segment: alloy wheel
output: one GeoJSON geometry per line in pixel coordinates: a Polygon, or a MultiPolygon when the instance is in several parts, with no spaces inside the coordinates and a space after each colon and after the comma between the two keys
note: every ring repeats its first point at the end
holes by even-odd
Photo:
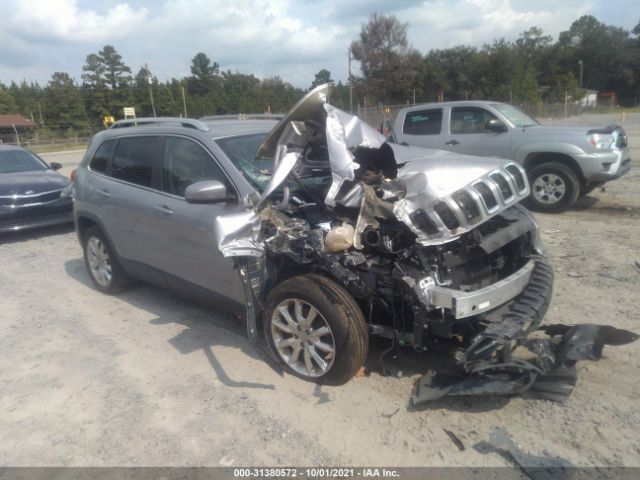
{"type": "Polygon", "coordinates": [[[329,324],[318,310],[312,305],[304,300],[297,298],[289,298],[280,302],[273,312],[271,320],[271,333],[274,345],[279,355],[294,371],[303,376],[317,378],[327,373],[332,366],[335,356],[335,341],[329,324]]]}
{"type": "Polygon", "coordinates": [[[91,274],[96,282],[103,287],[107,288],[110,286],[112,279],[112,269],[109,255],[105,245],[98,237],[90,237],[87,243],[87,258],[91,274]]]}

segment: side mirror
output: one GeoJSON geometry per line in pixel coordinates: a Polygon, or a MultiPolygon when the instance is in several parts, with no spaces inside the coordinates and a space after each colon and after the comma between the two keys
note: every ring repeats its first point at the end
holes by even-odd
{"type": "Polygon", "coordinates": [[[208,180],[194,183],[187,187],[185,193],[185,199],[188,203],[199,204],[206,204],[223,203],[231,200],[235,200],[235,197],[228,196],[226,186],[221,182],[217,180],[208,180]]]}
{"type": "Polygon", "coordinates": [[[50,164],[51,170],[52,168],[55,172],[56,171],[62,168],[64,166],[60,163],[56,162],[51,162],[50,164]]]}
{"type": "Polygon", "coordinates": [[[505,124],[501,121],[497,119],[489,119],[485,124],[485,130],[492,132],[499,133],[506,132],[507,128],[505,124]]]}

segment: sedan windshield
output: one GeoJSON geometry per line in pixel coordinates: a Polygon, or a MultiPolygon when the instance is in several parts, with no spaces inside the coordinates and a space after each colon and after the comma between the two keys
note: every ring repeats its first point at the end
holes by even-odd
{"type": "Polygon", "coordinates": [[[43,171],[48,168],[44,162],[28,151],[15,149],[16,150],[0,150],[0,174],[5,173],[10,173],[34,171],[43,171]]]}
{"type": "Polygon", "coordinates": [[[531,126],[539,125],[539,122],[512,105],[504,104],[491,104],[497,110],[515,127],[519,128],[531,126]]]}

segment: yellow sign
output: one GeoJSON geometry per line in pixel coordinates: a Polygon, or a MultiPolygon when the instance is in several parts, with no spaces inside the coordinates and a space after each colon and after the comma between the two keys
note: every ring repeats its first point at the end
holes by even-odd
{"type": "Polygon", "coordinates": [[[103,120],[103,124],[105,128],[108,128],[115,123],[115,118],[112,116],[104,116],[103,120]]]}

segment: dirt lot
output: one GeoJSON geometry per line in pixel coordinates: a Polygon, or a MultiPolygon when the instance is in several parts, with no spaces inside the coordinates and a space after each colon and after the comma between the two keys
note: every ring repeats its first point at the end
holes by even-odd
{"type": "MultiPolygon", "coordinates": [[[[579,466],[640,466],[640,343],[608,348],[602,361],[579,363],[579,381],[573,396],[564,404],[516,398],[446,399],[416,410],[407,407],[415,375],[429,370],[429,357],[409,353],[400,366],[406,374],[400,378],[373,373],[336,388],[314,386],[270,369],[248,342],[242,323],[214,309],[142,283],[115,297],[104,296],[91,287],[75,234],[69,228],[1,237],[0,259],[0,465],[97,466],[304,465],[469,466],[505,465],[505,459],[493,453],[483,455],[472,448],[496,427],[503,427],[523,450],[534,455],[559,456],[579,466]],[[467,448],[460,452],[442,429],[453,431],[467,448]]],[[[555,297],[546,321],[556,323],[594,322],[640,331],[638,305],[640,246],[640,148],[633,148],[633,169],[627,176],[586,197],[570,212],[560,215],[538,215],[543,237],[556,269],[555,297]]],[[[627,116],[625,124],[632,146],[640,146],[640,114],[627,116]]],[[[608,124],[621,119],[597,117],[573,119],[581,123],[608,124]]],[[[74,153],[49,158],[71,166],[80,156],[74,153]]]]}

